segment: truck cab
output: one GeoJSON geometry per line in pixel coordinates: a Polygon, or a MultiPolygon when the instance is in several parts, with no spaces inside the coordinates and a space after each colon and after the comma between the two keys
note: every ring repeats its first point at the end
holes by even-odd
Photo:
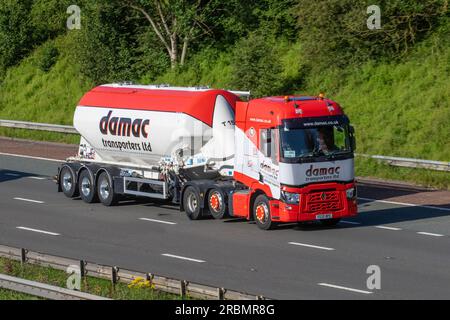
{"type": "Polygon", "coordinates": [[[248,102],[238,102],[236,108],[235,144],[236,148],[234,172],[234,179],[246,187],[233,194],[232,215],[254,220],[261,229],[269,229],[280,223],[314,221],[319,221],[326,225],[335,225],[341,218],[357,215],[356,188],[354,178],[354,153],[355,147],[354,130],[343,110],[337,103],[322,96],[317,97],[301,96],[259,98],[248,102]]]}

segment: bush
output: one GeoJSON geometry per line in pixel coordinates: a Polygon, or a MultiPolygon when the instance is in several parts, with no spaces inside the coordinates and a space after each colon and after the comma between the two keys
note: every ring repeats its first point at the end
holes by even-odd
{"type": "Polygon", "coordinates": [[[251,90],[254,97],[268,96],[279,92],[283,86],[282,73],[283,69],[279,57],[279,53],[276,48],[275,41],[267,38],[260,34],[252,33],[246,38],[238,42],[233,53],[232,65],[232,75],[231,84],[234,88],[242,90],[251,90]]]}
{"type": "Polygon", "coordinates": [[[37,57],[37,65],[43,72],[47,72],[54,66],[57,61],[59,56],[59,52],[58,50],[52,42],[46,42],[42,47],[37,57]]]}

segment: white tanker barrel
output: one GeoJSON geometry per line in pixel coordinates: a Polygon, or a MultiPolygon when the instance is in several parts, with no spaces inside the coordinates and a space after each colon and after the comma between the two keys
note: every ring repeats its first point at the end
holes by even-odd
{"type": "Polygon", "coordinates": [[[76,109],[74,117],[74,126],[82,137],[80,144],[80,157],[89,160],[131,164],[141,166],[158,166],[162,160],[182,161],[185,166],[197,166],[212,163],[214,169],[228,168],[227,176],[231,173],[234,156],[234,115],[235,105],[239,98],[230,92],[221,90],[206,90],[166,88],[158,89],[148,86],[126,86],[108,85],[95,88],[83,97],[76,109]]]}

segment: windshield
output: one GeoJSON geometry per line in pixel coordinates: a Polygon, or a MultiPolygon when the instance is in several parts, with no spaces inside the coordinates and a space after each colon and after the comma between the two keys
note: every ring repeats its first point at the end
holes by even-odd
{"type": "Polygon", "coordinates": [[[332,156],[339,154],[347,153],[351,151],[350,144],[349,132],[347,124],[337,124],[308,128],[280,128],[282,158],[289,159],[295,159],[307,157],[332,156]]]}

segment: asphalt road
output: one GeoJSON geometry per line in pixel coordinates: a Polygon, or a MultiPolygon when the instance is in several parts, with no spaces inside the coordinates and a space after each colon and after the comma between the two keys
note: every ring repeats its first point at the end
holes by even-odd
{"type": "Polygon", "coordinates": [[[314,225],[305,226],[287,225],[273,231],[261,231],[253,223],[240,220],[214,220],[190,221],[173,206],[133,200],[121,203],[119,207],[107,208],[99,204],[89,205],[79,200],[71,200],[56,192],[56,185],[47,177],[55,174],[58,163],[36,159],[0,155],[0,244],[28,248],[32,250],[132,269],[266,296],[279,299],[450,299],[450,202],[440,201],[438,209],[433,207],[437,203],[424,203],[420,206],[392,201],[399,197],[420,198],[424,191],[390,186],[362,185],[359,190],[360,200],[360,216],[340,223],[337,227],[328,229],[314,225]],[[366,282],[369,275],[365,272],[371,264],[381,268],[381,289],[367,289],[366,282]]]}

